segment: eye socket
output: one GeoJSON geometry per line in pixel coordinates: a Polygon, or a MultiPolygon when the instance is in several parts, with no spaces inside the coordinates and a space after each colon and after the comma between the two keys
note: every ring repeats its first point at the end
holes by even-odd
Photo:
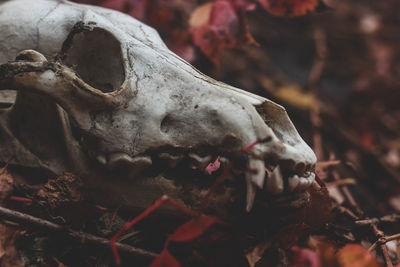
{"type": "Polygon", "coordinates": [[[124,81],[125,79],[125,74],[123,60],[120,43],[112,34],[100,28],[94,28],[93,30],[85,29],[82,31],[76,33],[65,41],[69,42],[66,51],[64,51],[64,63],[75,70],[84,81],[93,87],[105,93],[111,92],[119,89],[124,81]]]}

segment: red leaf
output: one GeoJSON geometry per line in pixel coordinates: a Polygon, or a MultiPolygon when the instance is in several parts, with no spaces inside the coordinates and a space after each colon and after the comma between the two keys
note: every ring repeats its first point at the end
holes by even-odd
{"type": "Polygon", "coordinates": [[[182,225],[168,238],[167,242],[171,241],[180,242],[185,242],[190,241],[202,235],[206,231],[214,224],[225,224],[217,218],[202,214],[202,215],[194,218],[182,225]]]}
{"type": "Polygon", "coordinates": [[[307,14],[307,13],[315,10],[319,2],[318,0],[258,0],[262,7],[270,13],[276,16],[299,16],[307,14]]]}
{"type": "Polygon", "coordinates": [[[167,267],[181,267],[180,263],[168,252],[168,246],[170,241],[179,242],[187,242],[192,240],[200,236],[206,232],[209,228],[215,224],[225,224],[217,218],[203,214],[190,220],[179,227],[174,233],[170,235],[168,239],[166,240],[164,249],[151,264],[151,267],[159,267],[163,266],[167,267]]]}
{"type": "Polygon", "coordinates": [[[193,41],[202,51],[206,55],[216,64],[219,65],[219,58],[224,49],[238,47],[250,43],[256,43],[248,31],[247,26],[247,22],[245,18],[245,11],[254,8],[254,4],[249,4],[245,1],[223,0],[217,0],[216,2],[204,4],[195,9],[191,16],[189,23],[190,27],[190,32],[192,33],[193,41]]]}
{"type": "Polygon", "coordinates": [[[151,264],[150,267],[179,267],[182,265],[168,252],[169,251],[165,248],[156,258],[151,264]]]}
{"type": "Polygon", "coordinates": [[[358,244],[348,244],[339,250],[336,256],[341,267],[350,267],[354,266],[361,267],[379,267],[379,265],[373,255],[366,249],[360,245],[358,244]]]}

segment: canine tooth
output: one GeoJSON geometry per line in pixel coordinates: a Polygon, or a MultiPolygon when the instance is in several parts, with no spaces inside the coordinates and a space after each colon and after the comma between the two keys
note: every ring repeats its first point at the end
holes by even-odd
{"type": "Polygon", "coordinates": [[[250,181],[256,185],[261,189],[263,188],[265,179],[266,172],[265,171],[265,164],[263,160],[259,160],[251,159],[249,162],[249,167],[251,170],[247,172],[246,173],[246,179],[250,179],[250,181]],[[255,173],[253,171],[254,169],[255,173]]]}
{"type": "Polygon", "coordinates": [[[106,158],[104,154],[98,154],[96,158],[98,162],[104,165],[108,164],[107,163],[107,162],[106,158]]]}
{"type": "Polygon", "coordinates": [[[296,189],[300,182],[300,177],[299,179],[298,175],[293,175],[293,176],[288,178],[288,190],[289,192],[293,192],[296,189]]]}
{"type": "Polygon", "coordinates": [[[280,167],[278,164],[270,174],[269,172],[269,176],[267,179],[266,184],[266,190],[273,194],[279,194],[283,192],[284,186],[283,180],[280,168],[280,167]]]}
{"type": "Polygon", "coordinates": [[[251,177],[246,177],[246,184],[247,188],[246,197],[246,211],[249,212],[250,212],[253,206],[256,194],[257,188],[255,184],[251,181],[251,177]]]}

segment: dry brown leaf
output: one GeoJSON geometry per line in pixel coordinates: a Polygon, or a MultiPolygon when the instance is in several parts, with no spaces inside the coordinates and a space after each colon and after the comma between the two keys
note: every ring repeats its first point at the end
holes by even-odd
{"type": "MultiPolygon", "coordinates": [[[[20,235],[21,231],[5,225],[6,224],[0,224],[0,267],[16,267],[23,266],[19,256],[18,251],[15,245],[16,238],[20,235]]],[[[7,166],[0,170],[0,205],[4,205],[5,201],[9,198],[13,190],[14,181],[11,173],[7,170],[7,166]]]]}

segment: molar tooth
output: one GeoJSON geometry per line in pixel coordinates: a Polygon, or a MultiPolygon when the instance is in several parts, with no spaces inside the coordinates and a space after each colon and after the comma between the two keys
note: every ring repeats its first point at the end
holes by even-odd
{"type": "Polygon", "coordinates": [[[296,189],[300,182],[300,179],[298,175],[293,175],[293,176],[288,178],[288,188],[287,188],[289,192],[293,192],[296,189]]]}
{"type": "Polygon", "coordinates": [[[98,154],[96,158],[98,162],[104,165],[108,164],[107,163],[106,156],[103,154],[98,154]]]}
{"type": "Polygon", "coordinates": [[[250,181],[256,185],[261,189],[263,188],[265,179],[266,172],[265,171],[265,165],[263,160],[250,159],[249,164],[250,171],[246,172],[246,179],[250,179],[250,181]],[[255,172],[255,173],[253,172],[254,170],[255,172]]]}
{"type": "Polygon", "coordinates": [[[284,186],[283,180],[280,168],[280,167],[278,164],[270,174],[269,172],[269,177],[267,178],[266,185],[266,190],[275,195],[279,194],[283,192],[284,186]]]}
{"type": "Polygon", "coordinates": [[[246,211],[249,212],[250,212],[253,206],[256,194],[257,188],[255,184],[251,181],[251,177],[246,177],[246,184],[247,188],[246,193],[246,211]]]}
{"type": "Polygon", "coordinates": [[[107,164],[111,169],[114,168],[120,164],[128,164],[135,167],[136,168],[140,168],[142,169],[151,165],[152,161],[150,157],[145,157],[143,156],[139,157],[135,157],[133,158],[127,154],[123,152],[114,152],[116,153],[109,154],[108,157],[108,162],[107,164]]]}
{"type": "Polygon", "coordinates": [[[312,184],[315,178],[315,174],[313,173],[309,173],[311,174],[307,177],[301,177],[300,179],[300,183],[298,187],[299,190],[304,190],[310,187],[312,184]]]}

